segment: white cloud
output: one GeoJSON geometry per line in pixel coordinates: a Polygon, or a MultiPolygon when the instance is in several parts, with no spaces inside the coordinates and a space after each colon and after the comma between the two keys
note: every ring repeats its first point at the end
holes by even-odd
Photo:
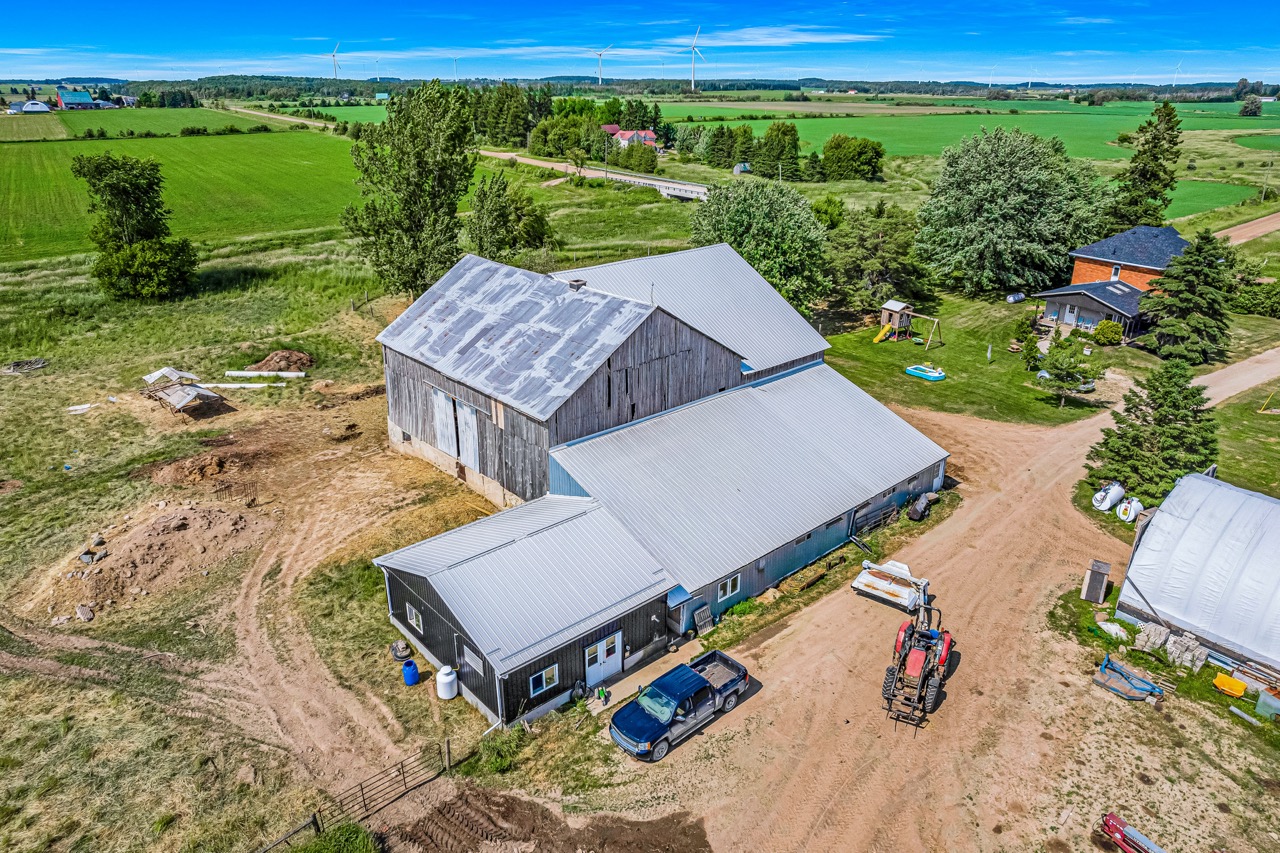
{"type": "Polygon", "coordinates": [[[330,41],[329,37],[309,36],[311,37],[294,37],[290,39],[293,41],[330,41]]]}
{"type": "Polygon", "coordinates": [[[1105,25],[1114,23],[1113,19],[1105,18],[1081,17],[1067,17],[1059,21],[1060,24],[1070,26],[1097,25],[1105,25]]]}
{"type": "MultiPolygon", "coordinates": [[[[704,32],[699,37],[699,46],[720,47],[783,47],[816,44],[834,44],[876,41],[886,37],[881,35],[840,32],[827,27],[804,25],[786,25],[782,26],[756,26],[716,32],[704,32]]],[[[665,44],[683,47],[693,39],[689,36],[684,38],[670,38],[662,40],[665,44]]]]}

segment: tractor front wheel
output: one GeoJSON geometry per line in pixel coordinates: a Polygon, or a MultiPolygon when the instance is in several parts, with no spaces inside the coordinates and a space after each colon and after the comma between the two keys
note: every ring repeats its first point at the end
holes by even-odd
{"type": "Polygon", "coordinates": [[[936,676],[928,680],[925,697],[925,711],[930,714],[934,712],[938,706],[942,684],[941,679],[936,676]]]}
{"type": "Polygon", "coordinates": [[[882,687],[882,696],[886,701],[891,700],[893,696],[897,678],[897,668],[892,666],[887,668],[882,687]]]}

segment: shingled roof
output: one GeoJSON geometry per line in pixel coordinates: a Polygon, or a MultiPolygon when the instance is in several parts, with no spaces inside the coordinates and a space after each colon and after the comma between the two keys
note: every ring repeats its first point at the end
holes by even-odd
{"type": "Polygon", "coordinates": [[[1083,294],[1088,296],[1129,318],[1137,317],[1140,312],[1140,298],[1143,291],[1131,284],[1117,280],[1094,282],[1069,285],[1033,294],[1033,298],[1049,298],[1083,294]]]}
{"type": "Polygon", "coordinates": [[[1172,227],[1137,226],[1126,231],[1085,246],[1069,253],[1071,257],[1082,258],[1132,265],[1157,270],[1164,270],[1174,257],[1180,256],[1189,243],[1172,227]]]}

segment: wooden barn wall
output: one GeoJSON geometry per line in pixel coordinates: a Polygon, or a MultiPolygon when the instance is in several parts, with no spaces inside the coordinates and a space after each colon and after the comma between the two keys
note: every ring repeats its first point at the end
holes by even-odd
{"type": "Polygon", "coordinates": [[[659,309],[653,313],[557,411],[548,422],[552,446],[599,432],[691,402],[741,384],[741,359],[729,349],[659,309]]]}
{"type": "Polygon", "coordinates": [[[824,361],[824,352],[819,352],[785,362],[770,368],[752,372],[746,375],[745,381],[750,382],[780,374],[801,366],[815,362],[824,361]]]}
{"type": "Polygon", "coordinates": [[[656,639],[665,639],[666,594],[628,612],[618,619],[602,625],[559,647],[550,653],[509,673],[503,680],[502,694],[504,707],[501,718],[506,722],[515,720],[545,703],[562,696],[579,680],[585,681],[586,673],[585,651],[587,647],[621,630],[623,647],[630,646],[631,654],[637,653],[656,639]],[[536,697],[530,697],[529,677],[556,663],[559,668],[557,686],[536,697]]]}
{"type": "Polygon", "coordinates": [[[424,645],[439,661],[456,669],[460,681],[494,714],[500,713],[495,674],[492,664],[447,607],[426,578],[389,569],[386,573],[392,617],[407,631],[420,639],[424,645]],[[479,673],[464,661],[460,643],[465,643],[483,659],[485,672],[479,673]],[[406,603],[412,604],[422,615],[423,631],[419,632],[409,624],[405,607],[406,603]]]}
{"type": "MultiPolygon", "coordinates": [[[[527,502],[548,493],[548,453],[550,445],[547,425],[451,379],[419,362],[384,347],[389,419],[413,437],[453,455],[456,449],[451,445],[442,447],[437,438],[436,416],[438,407],[433,399],[433,390],[437,390],[475,409],[475,455],[476,471],[527,502]]],[[[456,416],[439,412],[443,421],[456,416]]]]}

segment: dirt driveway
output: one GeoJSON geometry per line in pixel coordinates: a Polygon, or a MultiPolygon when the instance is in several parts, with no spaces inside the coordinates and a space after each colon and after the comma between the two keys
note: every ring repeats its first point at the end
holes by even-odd
{"type": "Polygon", "coordinates": [[[1280,213],[1274,213],[1215,233],[1215,237],[1227,239],[1233,245],[1243,243],[1267,235],[1280,229],[1280,213]]]}
{"type": "MultiPolygon", "coordinates": [[[[959,663],[942,706],[928,728],[918,732],[886,721],[879,697],[880,683],[901,613],[845,590],[808,607],[771,637],[739,651],[763,686],[738,712],[717,720],[705,734],[675,750],[663,765],[633,767],[634,803],[673,802],[706,818],[709,837],[715,850],[832,851],[1075,850],[1096,816],[1092,807],[1068,814],[1061,828],[1076,844],[1045,833],[1065,806],[1049,795],[1079,755],[1072,749],[1101,702],[1076,664],[1046,652],[1045,614],[1064,584],[1077,583],[1089,560],[1097,558],[1123,568],[1128,549],[1072,508],[1070,499],[1086,450],[1111,419],[1107,414],[1054,429],[1001,423],[910,409],[903,416],[952,452],[966,500],[953,517],[894,556],[928,577],[958,644],[959,663]],[[1062,709],[1080,711],[1073,722],[1062,709]]],[[[1280,374],[1280,350],[1220,370],[1204,379],[1216,400],[1280,374]]],[[[1207,825],[1224,818],[1220,813],[1199,815],[1207,825]]]]}

